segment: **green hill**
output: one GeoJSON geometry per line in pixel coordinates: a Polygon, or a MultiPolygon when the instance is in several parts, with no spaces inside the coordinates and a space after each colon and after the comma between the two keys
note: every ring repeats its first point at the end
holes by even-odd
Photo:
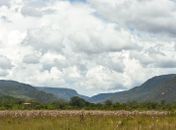
{"type": "Polygon", "coordinates": [[[57,97],[59,99],[65,99],[63,100],[69,101],[72,97],[77,96],[82,98],[86,100],[90,97],[88,97],[83,95],[78,94],[77,91],[73,90],[74,89],[63,88],[59,88],[45,87],[37,87],[38,90],[43,91],[47,93],[50,93],[57,97]]]}
{"type": "Polygon", "coordinates": [[[100,100],[93,100],[95,97],[95,96],[90,99],[93,102],[103,102],[106,100],[111,100],[114,102],[127,102],[131,101],[144,102],[159,102],[164,101],[168,103],[175,102],[176,102],[176,75],[174,74],[169,74],[171,75],[167,75],[157,76],[152,78],[148,80],[143,84],[140,86],[134,88],[127,91],[120,92],[109,94],[105,94],[108,96],[104,96],[103,99],[99,97],[102,97],[102,95],[96,95],[96,99],[98,98],[100,100]]]}
{"type": "Polygon", "coordinates": [[[16,98],[27,100],[33,100],[44,103],[55,101],[57,98],[55,97],[51,94],[46,93],[35,88],[30,85],[21,83],[14,81],[12,81],[0,80],[0,95],[13,97],[16,98]]]}
{"type": "Polygon", "coordinates": [[[30,85],[21,83],[14,81],[12,81],[0,80],[0,97],[7,96],[12,97],[17,99],[30,100],[34,100],[43,103],[51,102],[55,101],[59,99],[63,99],[67,101],[69,101],[71,97],[77,96],[82,98],[88,101],[96,103],[103,102],[107,100],[110,100],[114,102],[128,102],[132,101],[141,102],[159,102],[164,101],[168,103],[175,102],[176,102],[176,75],[174,74],[169,74],[171,75],[166,75],[158,76],[151,78],[141,85],[137,87],[135,87],[127,91],[112,93],[99,94],[89,98],[89,97],[78,94],[75,90],[71,89],[61,88],[41,87],[36,87],[36,88],[30,85]]]}

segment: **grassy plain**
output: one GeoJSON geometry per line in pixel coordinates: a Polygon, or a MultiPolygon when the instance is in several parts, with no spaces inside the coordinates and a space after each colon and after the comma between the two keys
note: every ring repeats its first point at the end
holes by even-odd
{"type": "Polygon", "coordinates": [[[141,112],[137,111],[130,111],[132,112],[126,111],[0,111],[0,130],[176,130],[176,116],[174,113],[154,111],[145,111],[141,112]]]}

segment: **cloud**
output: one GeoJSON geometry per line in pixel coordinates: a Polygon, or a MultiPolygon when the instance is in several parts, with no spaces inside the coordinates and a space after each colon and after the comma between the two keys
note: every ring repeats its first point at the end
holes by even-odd
{"type": "Polygon", "coordinates": [[[103,67],[105,66],[98,65],[94,67],[89,70],[86,74],[85,78],[85,82],[83,82],[83,85],[87,86],[91,89],[95,89],[96,87],[96,89],[101,88],[99,89],[103,88],[103,90],[108,90],[112,89],[111,90],[115,89],[117,85],[121,86],[120,87],[124,86],[122,84],[118,84],[118,77],[119,78],[120,78],[120,74],[116,73],[118,72],[113,71],[108,68],[103,67]]]}
{"type": "Polygon", "coordinates": [[[136,50],[130,51],[130,57],[139,60],[139,61],[142,65],[143,66],[147,68],[164,68],[162,69],[171,68],[176,68],[175,64],[176,56],[175,47],[174,49],[175,43],[173,42],[163,41],[156,40],[152,41],[140,41],[141,45],[142,43],[144,47],[145,48],[139,51],[134,51],[136,50]]]}
{"type": "Polygon", "coordinates": [[[0,76],[2,77],[3,76],[7,76],[9,74],[9,70],[12,69],[13,66],[11,62],[6,56],[0,55],[0,76]]]}
{"type": "Polygon", "coordinates": [[[59,68],[60,69],[64,69],[62,68],[68,67],[68,63],[67,62],[66,57],[60,54],[48,52],[44,54],[40,59],[40,63],[41,63],[44,70],[49,70],[54,66],[59,68]]]}
{"type": "Polygon", "coordinates": [[[87,0],[68,0],[71,2],[75,2],[77,3],[81,2],[85,3],[87,0]]]}
{"type": "Polygon", "coordinates": [[[38,1],[34,0],[30,0],[30,1],[28,0],[24,0],[23,2],[23,6],[21,10],[21,13],[25,16],[41,17],[42,16],[47,14],[54,13],[54,9],[53,11],[50,6],[57,1],[55,0],[36,0],[38,1]]]}
{"type": "Polygon", "coordinates": [[[72,51],[80,53],[80,52],[93,54],[92,53],[114,52],[119,51],[123,49],[132,49],[130,48],[136,49],[137,45],[132,41],[133,37],[129,31],[122,29],[117,29],[115,24],[110,23],[106,23],[94,16],[92,10],[88,6],[73,5],[69,4],[67,3],[61,3],[57,5],[58,11],[51,15],[47,15],[42,18],[43,22],[47,20],[47,23],[41,27],[36,29],[32,29],[28,31],[26,39],[24,41],[24,45],[29,45],[38,50],[45,52],[49,50],[62,52],[67,49],[69,49],[72,51]]]}
{"type": "Polygon", "coordinates": [[[175,2],[170,0],[161,0],[159,4],[157,0],[92,0],[88,1],[72,0],[15,0],[11,1],[0,1],[0,77],[2,78],[15,80],[32,84],[38,86],[44,86],[65,87],[75,89],[83,94],[92,95],[101,92],[110,92],[125,89],[129,89],[142,83],[147,79],[153,76],[163,74],[172,73],[176,72],[175,62],[176,60],[176,54],[175,23],[175,2]]]}
{"type": "Polygon", "coordinates": [[[0,6],[9,6],[10,5],[10,1],[12,0],[0,0],[0,6]]]}
{"type": "Polygon", "coordinates": [[[119,1],[113,0],[107,0],[109,1],[103,0],[90,0],[90,2],[89,2],[92,6],[96,8],[97,12],[96,13],[107,20],[111,21],[121,25],[119,26],[124,26],[133,30],[141,31],[153,34],[166,35],[166,34],[170,36],[174,37],[176,33],[176,29],[174,25],[176,21],[176,9],[175,2],[170,0],[160,0],[159,4],[157,0],[117,0],[119,1]]]}
{"type": "Polygon", "coordinates": [[[11,69],[13,66],[11,62],[6,56],[0,55],[0,68],[2,69],[6,69],[4,70],[8,69],[11,69]]]}
{"type": "Polygon", "coordinates": [[[6,70],[0,69],[0,77],[3,77],[8,75],[10,73],[6,70]]]}
{"type": "Polygon", "coordinates": [[[23,59],[23,62],[27,64],[38,64],[39,63],[39,59],[40,57],[34,54],[30,54],[32,55],[25,55],[23,59]]]}

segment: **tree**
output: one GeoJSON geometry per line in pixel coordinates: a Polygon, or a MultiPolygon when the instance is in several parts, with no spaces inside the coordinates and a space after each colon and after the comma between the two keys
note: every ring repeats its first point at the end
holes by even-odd
{"type": "Polygon", "coordinates": [[[84,107],[89,103],[87,102],[83,99],[77,96],[73,97],[72,97],[70,101],[70,105],[75,107],[82,108],[84,107]]]}
{"type": "Polygon", "coordinates": [[[112,106],[113,104],[111,100],[107,100],[103,103],[107,106],[112,106]]]}
{"type": "Polygon", "coordinates": [[[65,109],[67,107],[68,103],[66,101],[62,100],[57,100],[59,101],[56,101],[52,103],[55,107],[57,109],[65,109]]]}

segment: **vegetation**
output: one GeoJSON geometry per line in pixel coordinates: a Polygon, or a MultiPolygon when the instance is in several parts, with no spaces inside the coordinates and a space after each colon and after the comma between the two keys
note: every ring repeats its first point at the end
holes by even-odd
{"type": "MultiPolygon", "coordinates": [[[[110,98],[113,94],[103,94],[95,97],[91,100],[87,99],[87,97],[80,95],[73,91],[67,90],[66,95],[60,95],[56,95],[56,89],[47,89],[46,91],[42,91],[29,85],[23,84],[17,82],[11,81],[0,81],[0,130],[69,130],[113,130],[117,129],[122,130],[153,130],[157,129],[162,130],[172,130],[176,129],[176,108],[175,95],[175,75],[171,75],[169,76],[156,77],[153,79],[151,79],[145,83],[140,87],[135,88],[128,91],[119,93],[112,98],[117,101],[115,101],[110,98]],[[92,103],[88,101],[101,101],[101,103],[92,103]],[[143,100],[142,96],[149,99],[150,97],[152,100],[143,100]],[[58,96],[65,97],[66,100],[61,100],[58,96]],[[131,97],[131,100],[126,101],[127,97],[131,97]],[[154,100],[158,98],[158,96],[160,100],[154,100]],[[51,94],[47,93],[49,90],[51,94]]],[[[64,94],[65,90],[61,91],[64,94]]]]}
{"type": "Polygon", "coordinates": [[[176,116],[170,114],[158,112],[143,112],[142,114],[139,112],[127,112],[121,111],[117,112],[109,111],[58,111],[3,111],[5,112],[0,112],[0,129],[3,130],[117,130],[170,130],[174,130],[176,127],[176,116]]]}
{"type": "MultiPolygon", "coordinates": [[[[132,102],[134,101],[139,102],[143,104],[143,102],[157,102],[158,104],[164,101],[169,104],[174,104],[175,101],[176,103],[176,90],[175,86],[176,82],[176,76],[175,74],[171,74],[169,75],[165,75],[154,77],[150,79],[140,86],[126,91],[121,92],[111,93],[99,94],[92,97],[87,97],[83,95],[78,94],[75,90],[62,88],[39,87],[34,87],[30,85],[17,82],[13,81],[4,80],[0,80],[0,96],[8,96],[25,100],[33,100],[42,103],[46,103],[51,105],[52,102],[62,99],[68,101],[73,97],[76,96],[80,97],[85,100],[90,102],[97,103],[102,103],[107,101],[118,102],[122,104],[128,104],[128,102],[132,102]]],[[[85,103],[85,105],[82,101],[83,104],[77,107],[79,107],[92,106],[94,104],[85,103]]],[[[70,106],[74,106],[71,103],[70,106]]]]}
{"type": "Polygon", "coordinates": [[[20,99],[25,100],[34,100],[38,102],[47,103],[52,102],[57,100],[57,98],[53,95],[52,94],[41,91],[39,91],[39,90],[35,88],[30,85],[17,82],[16,81],[0,80],[0,96],[7,96],[20,99]]]}
{"type": "Polygon", "coordinates": [[[159,103],[146,102],[142,103],[135,102],[121,103],[113,103],[109,100],[105,101],[106,102],[99,104],[101,103],[95,104],[96,103],[91,103],[79,97],[72,97],[70,101],[59,100],[49,103],[40,103],[34,100],[24,100],[7,96],[1,96],[0,99],[0,110],[39,110],[43,109],[48,110],[78,110],[82,109],[89,110],[130,110],[162,110],[175,111],[176,109],[176,103],[168,104],[163,101],[159,103]]]}

